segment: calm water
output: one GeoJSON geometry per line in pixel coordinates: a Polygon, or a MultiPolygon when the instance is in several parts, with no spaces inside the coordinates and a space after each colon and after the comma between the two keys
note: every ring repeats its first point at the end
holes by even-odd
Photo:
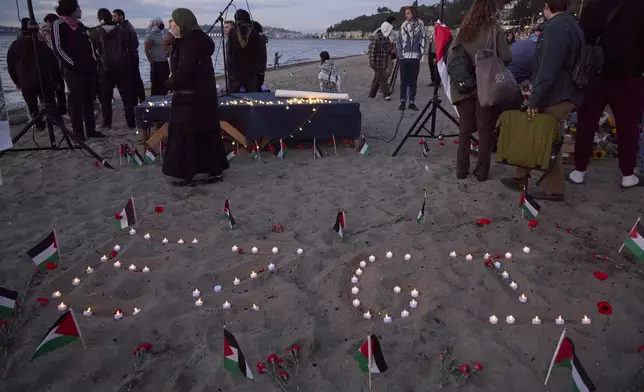
{"type": "MultiPolygon", "coordinates": [[[[321,51],[326,50],[334,57],[339,57],[360,54],[368,50],[368,41],[332,40],[303,40],[274,39],[269,40],[268,49],[269,67],[272,67],[274,53],[279,52],[282,56],[280,63],[282,65],[308,61],[318,59],[321,51]]],[[[0,35],[0,74],[5,91],[6,97],[9,107],[23,104],[22,96],[15,88],[7,73],[6,53],[11,43],[16,38],[10,35],[0,35]]],[[[146,87],[149,87],[149,65],[143,53],[143,40],[140,38],[140,68],[142,77],[146,87]]],[[[223,73],[223,55],[219,49],[220,38],[214,38],[217,48],[213,57],[216,73],[223,73]]]]}

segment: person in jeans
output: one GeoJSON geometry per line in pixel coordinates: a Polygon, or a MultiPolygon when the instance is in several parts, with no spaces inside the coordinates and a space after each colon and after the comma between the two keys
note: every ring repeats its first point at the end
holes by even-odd
{"type": "Polygon", "coordinates": [[[369,94],[369,98],[375,98],[378,90],[380,88],[386,101],[391,100],[389,89],[387,73],[388,63],[391,62],[391,45],[388,38],[394,27],[389,23],[385,21],[371,38],[368,52],[369,54],[369,64],[374,72],[374,76],[369,94]]]}
{"type": "Polygon", "coordinates": [[[114,9],[112,15],[114,23],[115,22],[129,32],[129,41],[130,45],[129,50],[131,54],[129,58],[129,65],[130,81],[132,85],[131,89],[134,99],[134,104],[145,102],[145,90],[141,75],[140,76],[139,59],[139,45],[138,34],[133,26],[125,17],[124,11],[120,9],[114,9]]]}
{"type": "Polygon", "coordinates": [[[86,27],[79,21],[82,13],[77,0],[59,0],[56,10],[61,19],[55,21],[52,28],[54,52],[62,61],[64,77],[69,90],[69,98],[68,107],[74,134],[79,140],[84,141],[86,137],[106,137],[101,133],[96,131],[94,108],[94,99],[96,95],[97,65],[94,57],[93,48],[86,27]]]}
{"type": "Polygon", "coordinates": [[[163,31],[165,27],[163,22],[160,17],[155,17],[150,21],[145,38],[144,44],[145,48],[145,54],[150,64],[151,95],[166,95],[168,91],[165,83],[168,78],[170,73],[170,69],[165,48],[164,37],[163,31]]]}
{"type": "MultiPolygon", "coordinates": [[[[544,112],[552,115],[560,121],[563,133],[563,125],[572,109],[581,102],[581,92],[573,84],[571,73],[573,62],[579,52],[584,40],[584,36],[573,15],[567,12],[568,0],[547,0],[544,4],[544,16],[546,20],[541,27],[542,32],[537,41],[536,60],[532,86],[532,93],[528,102],[528,114],[533,115],[539,112],[544,112]]],[[[543,191],[530,191],[534,198],[555,201],[563,201],[565,188],[561,152],[559,152],[544,178],[543,191]]],[[[508,188],[519,191],[523,190],[527,186],[530,170],[518,167],[515,176],[502,179],[502,183],[508,188]]]]}
{"type": "Polygon", "coordinates": [[[590,81],[584,92],[583,100],[578,110],[577,136],[575,142],[575,170],[570,173],[569,180],[574,184],[584,184],[586,170],[592,153],[594,136],[598,129],[598,122],[607,104],[611,107],[617,131],[618,155],[619,165],[622,175],[621,187],[627,189],[644,184],[644,180],[637,177],[634,173],[636,162],[639,133],[638,124],[644,110],[644,81],[642,76],[644,72],[644,1],[608,1],[602,0],[586,4],[579,23],[585,35],[587,44],[595,44],[600,37],[604,55],[604,64],[599,76],[590,81]],[[606,18],[615,7],[620,7],[610,23],[604,28],[606,18]]]}
{"type": "MultiPolygon", "coordinates": [[[[473,173],[479,182],[486,181],[489,174],[491,153],[494,142],[493,136],[496,123],[502,109],[498,106],[484,107],[479,104],[476,89],[464,94],[459,93],[453,82],[450,87],[452,102],[457,109],[459,116],[459,143],[457,151],[456,173],[457,179],[464,179],[469,175],[470,163],[470,141],[473,134],[478,131],[479,137],[479,147],[478,160],[473,173]]],[[[475,0],[468,13],[465,17],[457,36],[452,43],[452,47],[458,44],[462,44],[466,54],[474,65],[474,56],[478,50],[493,47],[492,40],[496,42],[497,54],[507,66],[511,61],[512,57],[503,32],[496,22],[497,4],[496,0],[475,0]]],[[[448,50],[448,65],[452,55],[454,51],[448,50]]]]}
{"type": "Polygon", "coordinates": [[[405,10],[405,21],[402,25],[398,36],[397,45],[397,53],[400,64],[400,102],[399,110],[405,110],[408,101],[409,105],[408,108],[417,112],[418,108],[415,104],[415,100],[417,88],[417,83],[420,67],[420,63],[423,59],[426,48],[426,32],[425,27],[422,21],[418,16],[416,7],[407,7],[405,10]]]}

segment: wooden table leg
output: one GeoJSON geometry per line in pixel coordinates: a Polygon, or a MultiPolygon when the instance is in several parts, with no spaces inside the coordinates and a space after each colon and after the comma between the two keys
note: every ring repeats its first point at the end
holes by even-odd
{"type": "Polygon", "coordinates": [[[247,147],[247,140],[245,136],[241,132],[226,121],[220,121],[220,128],[231,137],[235,140],[241,145],[245,147],[247,147]]]}
{"type": "Polygon", "coordinates": [[[166,137],[168,132],[168,123],[164,123],[152,136],[148,138],[146,143],[150,148],[155,149],[156,149],[162,139],[166,137]]]}

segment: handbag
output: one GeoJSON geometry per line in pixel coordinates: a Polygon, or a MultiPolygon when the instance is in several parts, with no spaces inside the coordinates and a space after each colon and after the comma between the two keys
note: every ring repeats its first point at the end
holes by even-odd
{"type": "Polygon", "coordinates": [[[488,34],[485,47],[477,51],[475,55],[475,70],[477,86],[477,93],[479,104],[484,107],[494,106],[504,104],[513,100],[516,96],[516,92],[518,88],[515,78],[499,57],[497,51],[496,26],[492,26],[488,34]],[[492,45],[490,49],[490,40],[492,40],[492,45]]]}

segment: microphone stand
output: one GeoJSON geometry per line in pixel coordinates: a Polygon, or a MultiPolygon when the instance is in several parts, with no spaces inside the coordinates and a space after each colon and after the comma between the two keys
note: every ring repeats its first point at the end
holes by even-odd
{"type": "Polygon", "coordinates": [[[228,76],[226,49],[226,45],[224,25],[224,15],[232,4],[234,0],[230,0],[224,9],[220,12],[218,17],[208,30],[206,34],[209,34],[216,24],[220,22],[220,30],[222,37],[222,48],[224,68],[224,74],[226,90],[226,93],[220,96],[226,96],[230,95],[229,89],[228,76]]]}

